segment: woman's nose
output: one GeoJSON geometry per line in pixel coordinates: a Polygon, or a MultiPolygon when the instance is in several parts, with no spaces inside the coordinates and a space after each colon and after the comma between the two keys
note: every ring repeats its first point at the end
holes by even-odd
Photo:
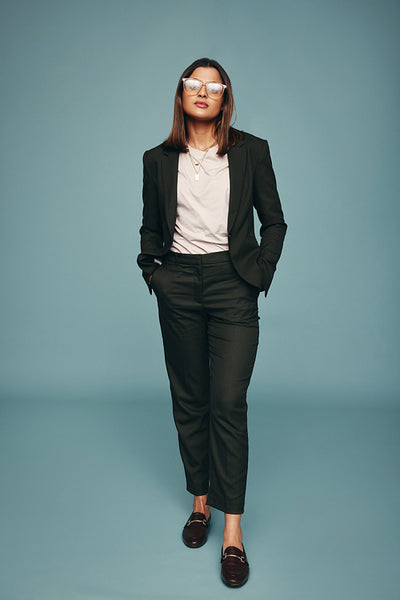
{"type": "Polygon", "coordinates": [[[206,85],[204,82],[198,93],[199,96],[207,96],[207,92],[206,85]]]}

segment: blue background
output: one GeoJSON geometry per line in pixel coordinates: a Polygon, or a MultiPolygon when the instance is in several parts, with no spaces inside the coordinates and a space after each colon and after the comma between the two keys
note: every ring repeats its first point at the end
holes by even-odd
{"type": "Polygon", "coordinates": [[[399,400],[399,345],[398,293],[399,151],[398,2],[382,2],[201,2],[42,2],[1,2],[2,103],[1,210],[2,315],[1,384],[4,395],[26,396],[135,393],[139,388],[166,384],[154,297],[148,295],[136,264],[141,214],[142,151],[161,142],[170,132],[174,91],[181,71],[195,58],[206,55],[217,58],[231,75],[238,114],[236,126],[269,140],[279,188],[289,228],[284,252],[267,301],[260,299],[262,338],[253,385],[283,390],[300,402],[312,391],[323,402],[331,390],[363,401],[399,400]]]}
{"type": "Polygon", "coordinates": [[[159,550],[148,536],[149,523],[160,525],[163,540],[185,522],[190,502],[183,491],[177,502],[176,494],[184,485],[176,447],[154,295],[150,297],[136,264],[141,216],[142,153],[165,139],[171,127],[173,97],[179,75],[197,57],[217,58],[231,76],[238,116],[235,126],[268,139],[288,228],[283,254],[267,300],[260,296],[261,342],[249,395],[253,448],[248,491],[251,516],[246,525],[254,574],[242,597],[260,598],[260,589],[276,599],[399,598],[394,572],[400,553],[398,518],[399,412],[399,120],[399,2],[366,0],[182,1],[73,0],[68,2],[0,0],[1,53],[1,237],[1,342],[0,355],[2,514],[1,580],[6,600],[58,598],[213,598],[226,592],[218,582],[216,562],[221,532],[198,555],[211,563],[197,568],[178,538],[161,556],[160,579],[151,576],[148,558],[159,550]],[[170,521],[153,520],[162,505],[170,521]],[[206,585],[200,573],[214,568],[206,585]],[[177,580],[177,564],[186,577],[177,580]]]}

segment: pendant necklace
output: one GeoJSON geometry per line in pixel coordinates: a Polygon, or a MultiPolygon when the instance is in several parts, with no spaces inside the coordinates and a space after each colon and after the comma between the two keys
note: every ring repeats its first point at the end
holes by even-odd
{"type": "Polygon", "coordinates": [[[200,161],[199,161],[192,156],[189,145],[187,143],[187,148],[192,165],[195,172],[194,180],[199,182],[199,177],[201,166],[207,154],[209,149],[215,145],[215,143],[214,143],[208,147],[204,150],[204,155],[200,161]]]}

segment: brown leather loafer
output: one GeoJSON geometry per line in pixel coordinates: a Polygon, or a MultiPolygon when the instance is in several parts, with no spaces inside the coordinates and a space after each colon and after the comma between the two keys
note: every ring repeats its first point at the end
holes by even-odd
{"type": "Polygon", "coordinates": [[[205,514],[198,512],[192,512],[182,531],[182,538],[185,545],[191,548],[198,548],[205,544],[207,538],[208,530],[211,518],[211,513],[209,519],[206,519],[205,514]]]}
{"type": "Polygon", "coordinates": [[[228,546],[223,553],[221,550],[221,561],[222,565],[221,570],[221,578],[226,585],[230,587],[239,587],[243,585],[247,582],[249,575],[249,566],[244,548],[243,551],[238,548],[233,546],[228,546]]]}

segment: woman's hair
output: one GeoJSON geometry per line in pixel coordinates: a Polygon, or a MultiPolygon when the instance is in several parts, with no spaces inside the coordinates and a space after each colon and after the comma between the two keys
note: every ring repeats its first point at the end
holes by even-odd
{"type": "Polygon", "coordinates": [[[228,74],[217,61],[207,58],[202,58],[195,61],[185,69],[180,78],[177,88],[174,101],[174,111],[172,128],[168,138],[164,143],[165,147],[173,148],[181,152],[187,152],[187,135],[185,114],[183,110],[182,97],[183,86],[182,79],[190,77],[194,70],[200,67],[210,67],[214,68],[218,71],[223,82],[226,86],[224,93],[221,110],[216,120],[215,126],[215,130],[218,147],[218,155],[224,155],[234,145],[241,139],[241,134],[238,130],[231,128],[230,123],[234,108],[234,103],[231,83],[228,74]]]}

